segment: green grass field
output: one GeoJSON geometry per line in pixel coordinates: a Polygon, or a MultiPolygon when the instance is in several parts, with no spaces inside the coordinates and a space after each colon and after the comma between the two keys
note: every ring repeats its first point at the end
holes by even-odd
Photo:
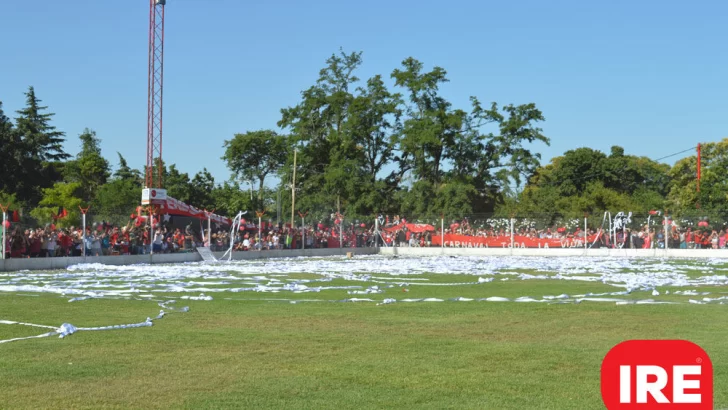
{"type": "MultiPolygon", "coordinates": [[[[728,408],[728,305],[684,303],[703,296],[666,295],[654,299],[683,302],[675,305],[619,305],[603,302],[564,303],[456,302],[447,298],[518,297],[613,292],[621,289],[601,283],[557,280],[502,280],[476,285],[472,275],[423,274],[412,277],[406,293],[396,286],[374,295],[350,295],[340,288],[313,293],[217,292],[211,301],[176,300],[175,307],[190,306],[189,313],[170,313],[147,328],[79,332],[64,339],[51,337],[0,344],[1,409],[29,408],[274,408],[278,409],[375,408],[601,409],[599,366],[608,349],[627,339],[687,339],[704,347],[714,363],[716,408],[728,408]],[[350,297],[401,300],[382,306],[372,302],[338,303],[350,297]],[[403,303],[402,298],[431,298],[446,301],[403,303]],[[432,285],[415,284],[417,277],[432,285]]],[[[0,292],[0,319],[57,326],[64,322],[87,327],[139,322],[159,314],[160,307],[152,300],[92,299],[69,303],[67,295],[0,292]]],[[[16,325],[0,325],[0,339],[37,335],[48,330],[16,325]]],[[[728,289],[719,285],[694,288],[663,288],[659,290],[697,290],[718,297],[728,289]]],[[[623,298],[642,299],[655,298],[648,292],[635,292],[623,298]]],[[[153,293],[158,301],[183,295],[153,293]]],[[[358,283],[336,278],[326,285],[358,283]]],[[[311,279],[317,275],[301,274],[290,278],[311,279]]]]}

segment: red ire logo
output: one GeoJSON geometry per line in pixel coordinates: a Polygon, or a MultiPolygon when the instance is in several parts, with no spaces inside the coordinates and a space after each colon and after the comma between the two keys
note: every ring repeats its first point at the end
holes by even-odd
{"type": "Polygon", "coordinates": [[[601,390],[603,400],[608,410],[649,410],[656,409],[713,410],[713,370],[711,361],[706,352],[700,347],[692,342],[679,340],[634,340],[617,344],[604,358],[601,369],[601,390]]]}

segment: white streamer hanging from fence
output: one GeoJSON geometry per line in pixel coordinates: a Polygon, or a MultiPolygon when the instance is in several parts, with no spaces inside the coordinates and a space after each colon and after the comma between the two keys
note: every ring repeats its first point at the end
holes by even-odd
{"type": "Polygon", "coordinates": [[[231,228],[230,239],[230,246],[221,259],[224,259],[227,255],[230,261],[232,257],[232,251],[234,247],[235,243],[235,239],[239,230],[241,223],[243,215],[247,214],[248,211],[244,212],[240,211],[233,220],[231,228]]]}

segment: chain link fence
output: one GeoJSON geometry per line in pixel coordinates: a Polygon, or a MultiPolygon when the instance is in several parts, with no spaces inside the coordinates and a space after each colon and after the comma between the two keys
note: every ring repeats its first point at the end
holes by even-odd
{"type": "Polygon", "coordinates": [[[5,214],[4,226],[3,256],[14,258],[95,255],[110,255],[192,252],[205,245],[215,252],[331,248],[403,246],[422,247],[621,248],[648,248],[720,249],[728,247],[728,213],[694,213],[675,216],[654,212],[639,215],[626,212],[609,212],[569,217],[551,213],[537,213],[525,215],[478,214],[461,216],[427,215],[423,216],[381,215],[365,218],[325,212],[300,213],[292,220],[278,221],[263,215],[259,218],[245,214],[236,233],[227,225],[203,219],[170,215],[159,215],[150,220],[149,216],[130,213],[95,215],[91,209],[86,215],[79,214],[73,219],[64,217],[42,222],[10,211],[5,214]]]}

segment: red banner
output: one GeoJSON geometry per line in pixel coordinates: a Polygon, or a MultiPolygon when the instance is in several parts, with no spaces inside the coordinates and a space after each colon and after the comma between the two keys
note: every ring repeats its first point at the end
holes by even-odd
{"type": "MultiPolygon", "coordinates": [[[[154,205],[158,205],[160,209],[160,214],[165,214],[191,217],[206,220],[209,214],[205,211],[186,204],[185,203],[171,197],[167,196],[166,199],[160,200],[151,200],[150,202],[154,205]]],[[[226,217],[210,213],[210,217],[211,221],[231,226],[232,220],[226,217]]]]}
{"type": "MultiPolygon", "coordinates": [[[[444,234],[445,247],[462,248],[511,248],[511,240],[510,236],[487,237],[450,234],[444,234]]],[[[518,248],[584,248],[584,237],[563,238],[559,239],[549,238],[534,238],[518,235],[514,235],[513,247],[518,248]]],[[[432,246],[441,246],[441,235],[432,235],[432,246]]],[[[597,235],[590,235],[588,238],[589,245],[597,239],[597,235]]]]}
{"type": "Polygon", "coordinates": [[[402,223],[391,227],[382,228],[386,232],[393,232],[402,229],[406,226],[406,227],[410,232],[421,233],[427,231],[435,232],[434,226],[427,224],[402,223]]]}

